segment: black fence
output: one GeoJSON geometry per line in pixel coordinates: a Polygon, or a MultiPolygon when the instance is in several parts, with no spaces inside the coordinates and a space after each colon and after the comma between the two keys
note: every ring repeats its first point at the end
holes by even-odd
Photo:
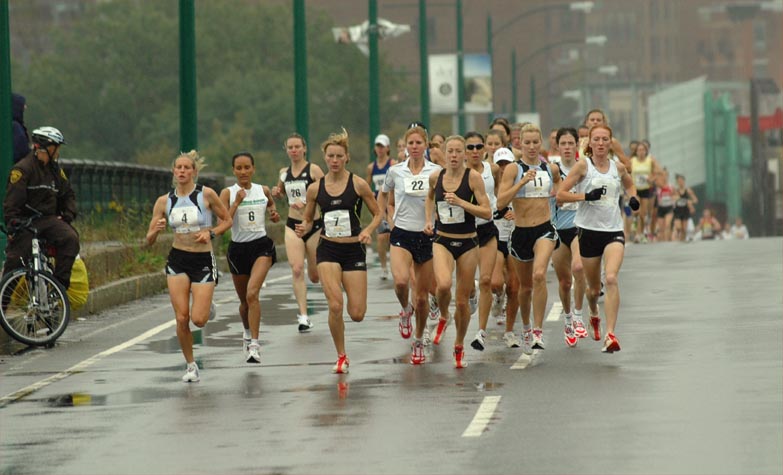
{"type": "MultiPolygon", "coordinates": [[[[71,182],[76,195],[79,214],[83,216],[118,209],[133,209],[139,211],[151,209],[156,198],[170,190],[172,186],[172,172],[169,168],[131,164],[120,162],[99,161],[79,159],[60,159],[60,164],[71,182]]],[[[201,174],[198,182],[215,189],[219,193],[225,182],[223,175],[211,174],[201,174]]]]}

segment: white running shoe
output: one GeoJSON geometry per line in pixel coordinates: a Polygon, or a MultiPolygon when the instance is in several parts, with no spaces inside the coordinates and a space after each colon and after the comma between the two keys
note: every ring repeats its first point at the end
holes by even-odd
{"type": "Polygon", "coordinates": [[[518,348],[522,345],[518,337],[512,332],[505,332],[503,335],[503,339],[508,349],[509,348],[518,348]]]}
{"type": "Polygon", "coordinates": [[[188,364],[186,372],[182,377],[182,381],[187,383],[192,382],[199,382],[200,378],[198,368],[196,364],[192,363],[193,364],[188,364]]]}
{"type": "Polygon", "coordinates": [[[471,343],[471,347],[478,351],[482,351],[485,349],[485,345],[486,331],[479,329],[474,339],[471,343]]]}
{"type": "Polygon", "coordinates": [[[210,310],[209,314],[208,321],[210,321],[214,320],[217,314],[217,311],[216,306],[214,302],[212,302],[210,306],[210,310]]]}
{"type": "Polygon", "coordinates": [[[424,347],[429,346],[431,343],[431,333],[429,327],[429,326],[425,327],[425,328],[423,332],[423,336],[422,341],[424,347]]]}
{"type": "Polygon", "coordinates": [[[491,309],[491,314],[498,320],[502,314],[505,318],[505,312],[503,311],[504,301],[504,294],[493,294],[493,303],[491,309]]]}
{"type": "Polygon", "coordinates": [[[389,274],[388,269],[382,269],[381,280],[384,281],[388,280],[388,276],[389,274]]]}
{"type": "Polygon", "coordinates": [[[250,345],[251,341],[251,339],[243,337],[243,353],[247,353],[249,345],[250,345]]]}
{"type": "Polygon", "coordinates": [[[532,346],[533,342],[533,338],[532,329],[527,331],[523,331],[523,335],[522,350],[524,354],[531,355],[533,354],[533,350],[532,346]]]}
{"type": "Polygon", "coordinates": [[[297,315],[298,325],[298,332],[303,333],[307,332],[314,326],[307,315],[297,315]]]}
{"type": "Polygon", "coordinates": [[[253,363],[257,364],[261,363],[260,352],[260,345],[256,344],[250,344],[248,347],[248,352],[246,360],[247,363],[253,363]]]}
{"type": "Polygon", "coordinates": [[[479,285],[477,280],[474,280],[474,288],[473,292],[469,298],[470,315],[475,314],[478,308],[478,303],[479,285]]]}
{"type": "Polygon", "coordinates": [[[439,310],[437,298],[430,294],[429,299],[429,319],[437,321],[440,316],[440,310],[439,310]]]}
{"type": "Polygon", "coordinates": [[[545,349],[544,345],[543,336],[543,329],[533,329],[532,334],[533,337],[532,348],[541,350],[545,349]]]}

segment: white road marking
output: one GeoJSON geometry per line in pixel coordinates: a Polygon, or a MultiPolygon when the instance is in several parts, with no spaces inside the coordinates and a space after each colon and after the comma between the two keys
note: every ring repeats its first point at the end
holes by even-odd
{"type": "Polygon", "coordinates": [[[292,275],[291,274],[283,276],[272,279],[266,280],[265,283],[268,284],[274,283],[290,279],[292,279],[292,275]]]}
{"type": "Polygon", "coordinates": [[[125,342],[94,355],[59,373],[53,375],[30,385],[15,392],[0,398],[0,407],[4,406],[11,402],[13,402],[55,382],[62,380],[69,376],[83,371],[103,358],[128,348],[141,342],[171,327],[175,326],[177,320],[173,320],[159,325],[125,342]]]}
{"type": "Polygon", "coordinates": [[[546,318],[546,321],[555,321],[559,320],[559,316],[563,309],[562,303],[558,302],[554,302],[546,318]]]}
{"type": "Polygon", "coordinates": [[[524,353],[521,354],[519,358],[509,369],[516,370],[522,370],[529,366],[533,361],[537,355],[541,350],[534,349],[532,355],[528,355],[524,353]]]}
{"type": "Polygon", "coordinates": [[[480,437],[488,425],[501,399],[501,396],[486,396],[479,407],[474,417],[471,422],[463,433],[462,437],[480,437]]]}

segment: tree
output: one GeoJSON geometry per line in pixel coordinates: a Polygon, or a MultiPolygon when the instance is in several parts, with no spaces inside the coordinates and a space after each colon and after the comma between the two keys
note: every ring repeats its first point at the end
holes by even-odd
{"type": "MultiPolygon", "coordinates": [[[[178,16],[176,0],[150,2],[98,2],[87,7],[67,24],[42,26],[38,31],[51,33],[48,49],[29,55],[30,61],[14,62],[14,85],[28,97],[27,123],[31,125],[50,124],[62,128],[70,145],[63,151],[69,157],[138,162],[169,167],[173,158],[168,151],[179,148],[178,59],[178,16]]],[[[259,181],[270,183],[276,180],[277,170],[288,162],[282,149],[283,138],[294,130],[293,83],[292,14],[290,5],[257,1],[212,0],[197,3],[196,16],[199,134],[199,145],[208,157],[211,172],[230,174],[230,157],[238,150],[249,150],[258,156],[259,181]]],[[[335,23],[324,11],[308,11],[308,66],[310,90],[311,134],[310,158],[319,161],[318,143],[343,126],[350,132],[355,167],[369,150],[367,132],[367,60],[352,46],[335,44],[330,32],[335,23]]],[[[381,107],[385,127],[414,118],[415,87],[381,60],[382,94],[381,107]]]]}

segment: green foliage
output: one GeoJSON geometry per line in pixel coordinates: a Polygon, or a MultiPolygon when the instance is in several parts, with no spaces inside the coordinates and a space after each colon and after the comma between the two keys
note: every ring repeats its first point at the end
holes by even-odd
{"type": "MultiPolygon", "coordinates": [[[[50,39],[26,61],[14,61],[13,78],[15,88],[27,96],[29,106],[26,118],[28,125],[50,124],[63,129],[69,144],[64,151],[67,157],[125,161],[168,167],[179,146],[178,9],[176,0],[157,0],[153,2],[118,1],[87,4],[71,22],[48,25],[35,30],[50,39]]],[[[271,185],[277,180],[277,171],[289,162],[282,148],[283,138],[294,130],[294,98],[292,17],[291,4],[244,0],[213,0],[196,2],[196,32],[199,146],[207,160],[209,172],[230,175],[230,157],[239,150],[250,150],[257,158],[257,181],[271,185]]],[[[318,143],[344,126],[351,135],[352,169],[361,173],[368,160],[368,60],[354,46],[334,43],[330,32],[335,23],[314,1],[308,11],[308,68],[310,103],[310,160],[322,164],[318,143]]],[[[419,115],[414,102],[416,88],[381,58],[381,114],[384,131],[419,115]]]]}

